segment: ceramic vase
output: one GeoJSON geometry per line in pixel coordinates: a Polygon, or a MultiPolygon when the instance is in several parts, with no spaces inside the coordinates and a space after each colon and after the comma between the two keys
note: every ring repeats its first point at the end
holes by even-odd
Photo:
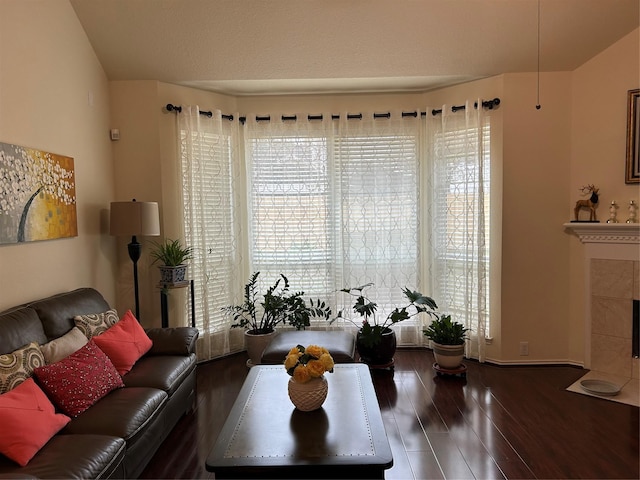
{"type": "Polygon", "coordinates": [[[288,391],[289,397],[294,405],[298,410],[307,412],[319,409],[326,399],[328,391],[328,383],[325,377],[323,376],[317,378],[311,378],[308,382],[302,383],[297,382],[292,376],[288,384],[288,391]]]}

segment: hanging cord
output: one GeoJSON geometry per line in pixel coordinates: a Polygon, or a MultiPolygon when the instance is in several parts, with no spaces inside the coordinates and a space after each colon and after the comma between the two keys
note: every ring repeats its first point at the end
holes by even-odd
{"type": "Polygon", "coordinates": [[[537,5],[537,103],[535,109],[540,110],[541,109],[540,100],[540,0],[538,0],[537,5]]]}
{"type": "MultiPolygon", "coordinates": [[[[500,105],[500,98],[494,98],[494,99],[481,102],[482,107],[486,109],[492,110],[500,105]]],[[[401,117],[417,117],[419,114],[422,118],[427,115],[427,112],[421,112],[415,111],[413,112],[401,112],[401,117]]],[[[165,108],[170,112],[174,111],[179,113],[182,112],[182,107],[171,104],[167,104],[165,108]]],[[[391,118],[391,112],[374,113],[372,118],[391,118]]],[[[298,120],[296,115],[281,115],[281,121],[296,121],[298,120]]],[[[347,114],[347,120],[357,119],[361,120],[363,117],[362,113],[347,114]]],[[[256,122],[267,121],[271,121],[271,115],[255,116],[256,122]]],[[[306,120],[310,121],[323,119],[323,115],[320,114],[316,115],[308,115],[306,120]]],[[[455,105],[451,107],[451,111],[454,112],[467,109],[465,105],[455,105]]],[[[432,109],[430,113],[434,116],[442,113],[442,109],[432,109]]],[[[212,112],[210,111],[199,111],[200,114],[212,118],[212,112]]],[[[235,116],[222,114],[222,118],[232,121],[235,116]]],[[[334,121],[340,119],[340,115],[332,114],[331,117],[334,121]]],[[[246,121],[246,117],[241,116],[237,119],[244,124],[246,121]]],[[[474,108],[478,109],[478,102],[474,102],[474,108]]]]}

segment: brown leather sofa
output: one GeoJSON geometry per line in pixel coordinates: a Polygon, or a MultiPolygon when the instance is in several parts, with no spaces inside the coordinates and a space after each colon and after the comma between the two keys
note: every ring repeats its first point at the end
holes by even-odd
{"type": "MultiPolygon", "coordinates": [[[[122,377],[125,387],[114,390],[71,421],[57,434],[23,467],[0,454],[0,478],[135,478],[139,476],[158,448],[182,416],[190,411],[195,397],[196,371],[195,345],[198,335],[197,329],[188,327],[147,329],[147,333],[153,343],[152,349],[136,362],[131,371],[122,377]]],[[[73,316],[106,312],[110,307],[100,293],[90,288],[82,288],[18,306],[0,313],[0,354],[12,352],[33,341],[43,344],[65,334],[74,327],[73,316]]]]}

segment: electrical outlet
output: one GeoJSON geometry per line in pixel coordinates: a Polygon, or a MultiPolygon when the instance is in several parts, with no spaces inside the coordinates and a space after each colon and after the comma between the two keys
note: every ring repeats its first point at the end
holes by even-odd
{"type": "Polygon", "coordinates": [[[529,346],[528,342],[520,342],[519,347],[519,352],[520,356],[528,356],[529,354],[529,346]]]}

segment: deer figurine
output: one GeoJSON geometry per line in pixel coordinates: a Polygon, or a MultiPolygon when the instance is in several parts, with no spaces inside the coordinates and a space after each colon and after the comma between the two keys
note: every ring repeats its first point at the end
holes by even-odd
{"type": "Polygon", "coordinates": [[[590,211],[590,216],[589,221],[596,222],[596,206],[598,202],[598,195],[599,189],[592,184],[588,184],[590,185],[584,186],[580,189],[583,195],[590,195],[589,199],[578,200],[574,208],[575,220],[579,222],[579,213],[582,208],[588,208],[590,211]]]}

